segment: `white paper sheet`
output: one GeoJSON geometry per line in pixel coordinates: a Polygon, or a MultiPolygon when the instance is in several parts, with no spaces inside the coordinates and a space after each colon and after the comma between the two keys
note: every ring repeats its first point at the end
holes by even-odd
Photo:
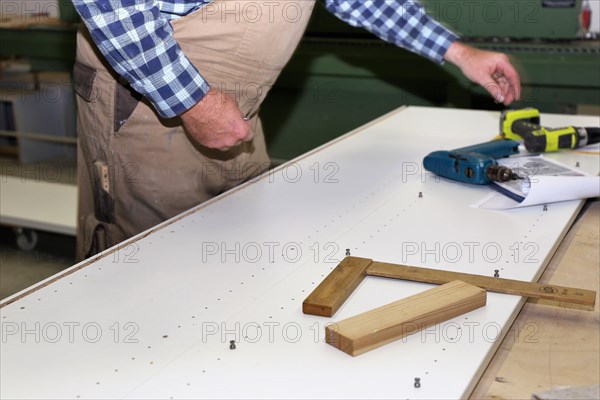
{"type": "Polygon", "coordinates": [[[491,193],[471,206],[484,209],[506,209],[517,208],[563,201],[576,200],[600,196],[600,177],[589,176],[579,171],[570,168],[541,156],[529,156],[498,160],[499,164],[509,167],[524,179],[503,184],[494,183],[490,186],[499,191],[491,193]]]}

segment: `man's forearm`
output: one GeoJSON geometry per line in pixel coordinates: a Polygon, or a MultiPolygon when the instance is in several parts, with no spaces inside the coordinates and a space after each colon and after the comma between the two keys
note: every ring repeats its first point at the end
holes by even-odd
{"type": "Polygon", "coordinates": [[[375,0],[367,3],[356,0],[326,0],[326,8],[338,17],[351,25],[367,29],[382,39],[426,57],[442,65],[445,60],[457,65],[468,78],[481,85],[498,101],[507,105],[520,98],[520,81],[518,73],[504,54],[482,51],[461,43],[456,35],[427,15],[422,5],[417,0],[399,0],[395,1],[375,0]]]}

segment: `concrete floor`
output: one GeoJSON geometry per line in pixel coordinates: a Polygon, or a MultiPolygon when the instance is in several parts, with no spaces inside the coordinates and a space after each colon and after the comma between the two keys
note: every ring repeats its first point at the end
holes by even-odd
{"type": "Polygon", "coordinates": [[[33,251],[27,252],[19,250],[15,242],[15,234],[12,228],[0,227],[0,300],[20,291],[69,267],[75,263],[75,237],[42,232],[38,231],[38,244],[33,251]]]}

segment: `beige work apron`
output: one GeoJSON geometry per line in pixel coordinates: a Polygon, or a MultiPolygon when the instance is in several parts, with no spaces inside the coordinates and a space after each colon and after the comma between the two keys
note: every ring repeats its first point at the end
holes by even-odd
{"type": "Polygon", "coordinates": [[[221,193],[260,173],[269,167],[269,162],[260,120],[257,115],[258,108],[295,49],[305,29],[314,5],[314,0],[274,2],[270,1],[238,1],[225,0],[214,2],[187,16],[172,21],[174,36],[187,56],[209,83],[235,97],[243,114],[249,118],[254,131],[254,139],[225,153],[205,148],[191,141],[182,126],[179,118],[165,119],[159,117],[150,104],[121,81],[100,54],[85,28],[77,34],[77,59],[74,73],[78,99],[78,171],[79,197],[77,257],[83,259],[122,241],[221,193]]]}

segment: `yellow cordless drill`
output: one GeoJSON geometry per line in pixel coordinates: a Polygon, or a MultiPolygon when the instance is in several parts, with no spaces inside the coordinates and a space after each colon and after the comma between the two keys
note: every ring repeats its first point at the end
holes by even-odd
{"type": "Polygon", "coordinates": [[[532,153],[549,152],[553,152],[562,149],[572,149],[600,142],[600,128],[596,127],[575,127],[571,126],[559,128],[548,128],[540,125],[540,111],[531,107],[519,110],[507,110],[502,113],[500,123],[500,128],[501,136],[507,139],[518,140],[522,139],[527,150],[532,153]]]}

